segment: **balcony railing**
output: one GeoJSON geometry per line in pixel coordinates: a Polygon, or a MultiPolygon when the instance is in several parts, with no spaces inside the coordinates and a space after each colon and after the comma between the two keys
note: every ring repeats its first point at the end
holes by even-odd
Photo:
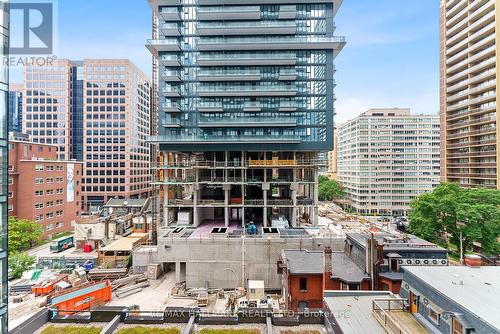
{"type": "Polygon", "coordinates": [[[288,117],[214,117],[200,117],[198,124],[201,126],[210,127],[228,127],[235,126],[242,127],[240,126],[259,127],[277,127],[279,126],[290,127],[298,125],[296,119],[288,117]]]}
{"type": "Polygon", "coordinates": [[[405,324],[401,323],[397,318],[390,314],[393,311],[402,312],[406,312],[405,299],[393,299],[390,298],[386,299],[374,299],[372,302],[372,312],[374,316],[377,320],[388,333],[393,334],[412,334],[413,332],[407,329],[405,324]]]}
{"type": "Polygon", "coordinates": [[[212,135],[205,134],[201,135],[168,135],[152,137],[150,139],[151,142],[168,143],[230,143],[273,143],[277,142],[284,143],[296,144],[300,143],[300,137],[296,135],[220,135],[212,135]]]}

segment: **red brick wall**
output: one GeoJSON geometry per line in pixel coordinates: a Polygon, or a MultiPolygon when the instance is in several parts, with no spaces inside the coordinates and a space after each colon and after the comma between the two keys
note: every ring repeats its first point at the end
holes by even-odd
{"type": "Polygon", "coordinates": [[[390,291],[396,294],[399,294],[401,285],[401,281],[392,281],[386,278],[380,278],[381,289],[384,290],[390,291]]]}
{"type": "Polygon", "coordinates": [[[11,142],[9,153],[10,176],[13,182],[9,186],[9,191],[13,195],[9,199],[9,203],[13,210],[8,212],[10,216],[16,216],[20,218],[35,221],[37,215],[43,215],[43,220],[38,222],[44,229],[43,239],[55,234],[73,230],[72,222],[76,221],[80,216],[81,198],[82,163],[56,160],[58,152],[54,146],[25,142],[11,142]],[[74,164],[74,201],[67,203],[67,170],[68,164],[74,164]],[[41,184],[35,184],[35,178],[41,178],[45,181],[41,184]],[[35,196],[35,191],[43,190],[43,196],[35,196]],[[43,203],[43,208],[35,209],[35,203],[43,203]],[[36,171],[36,165],[43,165],[43,170],[36,171]],[[48,183],[47,178],[52,178],[54,182],[48,183]],[[62,205],[57,205],[57,200],[62,200],[62,205]],[[47,206],[47,202],[53,202],[53,206],[47,206]],[[63,211],[63,215],[57,215],[57,211],[63,211]],[[47,217],[47,213],[53,213],[53,217],[47,217]],[[50,224],[53,228],[49,230],[45,230],[50,224]],[[53,166],[53,170],[47,170],[48,166],[53,166]],[[57,189],[62,189],[62,193],[57,193],[57,189]],[[57,166],[62,167],[62,170],[57,170],[57,166]],[[57,223],[63,224],[56,228],[57,223]],[[56,182],[59,177],[62,181],[56,182]],[[52,195],[46,192],[53,191],[52,195]]]}
{"type": "Polygon", "coordinates": [[[289,296],[284,297],[288,298],[287,305],[290,310],[296,311],[298,310],[299,302],[307,302],[309,308],[323,308],[323,279],[322,275],[288,275],[288,292],[289,296]],[[303,277],[307,278],[307,291],[300,291],[300,278],[303,277]]]}

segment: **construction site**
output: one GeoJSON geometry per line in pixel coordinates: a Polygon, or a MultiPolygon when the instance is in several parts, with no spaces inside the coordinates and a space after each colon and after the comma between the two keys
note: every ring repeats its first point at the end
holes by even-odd
{"type": "Polygon", "coordinates": [[[154,185],[159,187],[162,198],[162,226],[183,225],[196,227],[206,224],[220,225],[225,227],[238,226],[244,227],[251,221],[257,226],[290,227],[297,227],[303,224],[318,225],[317,175],[319,169],[325,162],[317,158],[317,154],[312,152],[242,152],[215,151],[200,153],[161,153],[156,169],[156,178],[154,185]]]}

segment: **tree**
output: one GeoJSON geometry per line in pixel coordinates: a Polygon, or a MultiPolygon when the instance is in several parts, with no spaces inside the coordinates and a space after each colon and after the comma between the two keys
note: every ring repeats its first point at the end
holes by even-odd
{"type": "Polygon", "coordinates": [[[15,217],[9,217],[8,224],[8,241],[9,253],[14,254],[24,251],[30,248],[37,243],[39,239],[43,232],[43,228],[38,224],[32,221],[24,219],[19,219],[15,217]]]}
{"type": "Polygon", "coordinates": [[[324,176],[319,176],[318,183],[319,181],[318,192],[319,200],[324,201],[332,201],[336,199],[340,199],[344,197],[345,193],[340,184],[336,180],[331,180],[324,176]]]}
{"type": "Polygon", "coordinates": [[[480,243],[482,251],[487,255],[500,253],[500,244],[497,240],[500,236],[500,191],[481,188],[461,188],[456,184],[442,183],[433,192],[423,194],[414,199],[411,204],[409,231],[422,238],[437,243],[442,243],[448,240],[460,249],[466,250],[471,248],[474,241],[480,243]]]}
{"type": "Polygon", "coordinates": [[[25,271],[29,269],[35,264],[36,260],[36,256],[31,256],[26,253],[19,253],[9,256],[8,263],[10,271],[10,276],[15,279],[20,278],[25,271]]]}

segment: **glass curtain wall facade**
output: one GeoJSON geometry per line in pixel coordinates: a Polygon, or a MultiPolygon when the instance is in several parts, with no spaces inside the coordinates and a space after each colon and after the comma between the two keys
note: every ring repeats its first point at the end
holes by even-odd
{"type": "MultiPolygon", "coordinates": [[[[7,257],[7,200],[8,184],[7,180],[8,176],[8,160],[7,141],[8,137],[7,128],[8,98],[8,70],[3,61],[0,65],[0,169],[0,263],[0,333],[7,333],[7,327],[8,323],[7,318],[7,284],[8,280],[7,257]]],[[[0,0],[0,20],[1,56],[8,55],[9,41],[9,14],[8,1],[0,0]]]]}
{"type": "MultiPolygon", "coordinates": [[[[195,183],[207,177],[212,191],[204,191],[204,184],[195,184],[194,203],[194,224],[198,224],[196,206],[204,200],[216,200],[218,191],[226,206],[231,206],[231,198],[244,209],[251,203],[245,200],[246,195],[266,203],[266,191],[293,204],[291,194],[301,186],[295,184],[293,174],[310,173],[311,185],[318,168],[309,161],[317,160],[318,153],[333,149],[334,81],[334,59],[345,44],[344,38],[335,36],[334,18],[341,1],[310,0],[253,1],[235,0],[150,0],[150,4],[159,21],[157,38],[148,41],[147,46],[159,63],[158,76],[158,135],[152,140],[160,146],[160,165],[175,165],[179,160],[206,161],[228,167],[240,169],[226,170],[209,177],[196,171],[196,164],[190,164],[195,183]],[[271,163],[287,166],[280,171],[291,183],[276,186],[271,183],[271,163]],[[251,175],[261,175],[260,191],[253,191],[248,183],[251,175]],[[299,160],[311,163],[308,171],[298,168],[299,160]],[[250,159],[259,162],[252,171],[248,171],[250,159]],[[194,156],[195,152],[204,152],[201,156],[194,156]]],[[[165,186],[163,190],[167,202],[177,194],[191,191],[185,172],[183,182],[188,185],[181,190],[167,190],[178,171],[174,169],[164,174],[160,173],[158,183],[165,186]]],[[[237,213],[228,212],[226,207],[225,220],[228,225],[228,217],[245,220],[242,210],[237,213]]],[[[164,219],[177,221],[178,215],[169,216],[165,212],[164,219]]],[[[306,196],[314,197],[314,184],[306,196]]],[[[266,220],[266,212],[257,215],[266,220]]],[[[217,218],[217,212],[208,217],[217,218]]],[[[286,214],[289,221],[292,214],[286,214]]]]}

